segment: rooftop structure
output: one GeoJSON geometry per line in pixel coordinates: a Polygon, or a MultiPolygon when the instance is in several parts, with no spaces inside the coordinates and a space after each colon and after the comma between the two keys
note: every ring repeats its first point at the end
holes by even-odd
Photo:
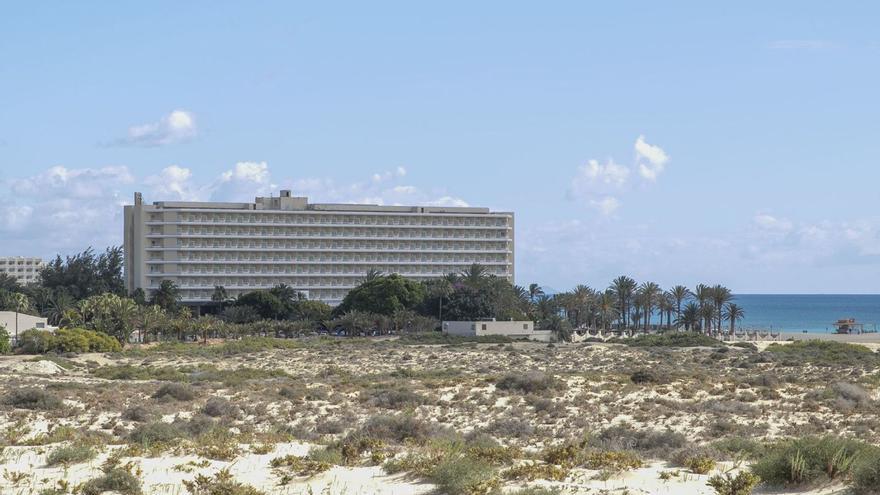
{"type": "Polygon", "coordinates": [[[0,273],[4,273],[16,279],[20,284],[24,285],[38,281],[40,269],[45,266],[45,262],[41,258],[35,257],[0,257],[0,273]]]}
{"type": "Polygon", "coordinates": [[[370,269],[397,274],[416,280],[437,278],[452,272],[460,272],[475,262],[485,266],[489,273],[514,281],[514,214],[509,212],[493,212],[486,208],[422,206],[387,206],[360,204],[310,204],[307,198],[291,196],[290,191],[282,190],[279,197],[257,197],[253,203],[161,201],[144,205],[141,194],[136,192],[134,204],[124,207],[125,285],[130,292],[142,287],[148,294],[158,288],[163,280],[172,280],[181,290],[183,302],[194,305],[209,303],[215,286],[223,286],[231,297],[285,283],[312,299],[337,305],[349,290],[357,285],[370,269]]]}

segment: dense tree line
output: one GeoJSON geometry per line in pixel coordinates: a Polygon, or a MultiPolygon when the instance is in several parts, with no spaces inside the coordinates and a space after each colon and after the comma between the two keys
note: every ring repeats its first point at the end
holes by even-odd
{"type": "MultiPolygon", "coordinates": [[[[730,333],[744,315],[742,308],[733,302],[732,291],[722,286],[698,285],[692,290],[680,285],[664,291],[655,282],[640,283],[624,275],[613,280],[605,290],[596,290],[582,284],[565,293],[546,295],[537,283],[523,288],[490,273],[477,263],[460,272],[421,282],[371,270],[335,309],[320,301],[310,301],[292,287],[280,284],[270,289],[252,291],[231,299],[223,286],[215,287],[210,304],[195,311],[181,302],[180,289],[170,280],[163,281],[149,296],[140,289],[129,295],[124,292],[122,250],[114,246],[97,255],[91,248],[75,256],[57,257],[41,270],[39,282],[22,287],[11,277],[0,275],[0,309],[44,315],[52,325],[83,330],[61,346],[81,345],[82,332],[100,332],[114,337],[120,344],[166,340],[190,340],[251,335],[291,337],[317,332],[351,335],[371,335],[438,329],[442,320],[465,321],[495,318],[501,320],[535,320],[537,328],[554,330],[561,339],[567,339],[572,331],[601,330],[633,333],[653,329],[678,329],[720,333],[728,321],[730,333]]],[[[0,352],[7,348],[0,334],[0,352]]]]}

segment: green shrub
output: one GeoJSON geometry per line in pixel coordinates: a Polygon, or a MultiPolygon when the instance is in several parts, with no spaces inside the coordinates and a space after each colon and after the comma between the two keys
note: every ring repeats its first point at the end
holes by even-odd
{"type": "Polygon", "coordinates": [[[741,471],[735,476],[728,473],[716,475],[710,478],[707,483],[711,487],[715,489],[716,495],[750,495],[754,489],[761,481],[759,477],[747,471],[741,471]]]}
{"type": "Polygon", "coordinates": [[[798,485],[826,479],[831,480],[848,474],[856,457],[866,448],[867,444],[849,439],[831,436],[822,437],[806,437],[778,442],[768,447],[767,452],[751,466],[753,472],[769,485],[798,485]]]}
{"type": "Polygon", "coordinates": [[[401,336],[397,339],[398,344],[409,345],[449,345],[469,343],[511,343],[515,341],[510,338],[500,335],[472,336],[466,336],[452,335],[440,332],[432,331],[434,332],[408,333],[401,336]]]}
{"type": "Polygon", "coordinates": [[[458,457],[443,461],[432,470],[429,478],[438,488],[440,492],[449,495],[468,495],[487,494],[497,490],[500,485],[496,470],[487,463],[465,457],[458,457]]]}
{"type": "Polygon", "coordinates": [[[157,445],[167,444],[176,440],[184,436],[180,428],[174,425],[162,422],[143,424],[137,427],[129,433],[128,438],[129,442],[141,445],[147,448],[157,445]]]}
{"type": "Polygon", "coordinates": [[[366,422],[357,435],[397,443],[402,443],[407,440],[421,442],[436,434],[440,429],[437,425],[424,422],[408,415],[398,415],[396,416],[374,416],[366,422]]]}
{"type": "Polygon", "coordinates": [[[25,389],[14,389],[9,392],[4,399],[4,403],[18,408],[36,410],[56,410],[62,408],[63,404],[62,400],[50,393],[43,390],[31,388],[25,389]]]}
{"type": "Polygon", "coordinates": [[[157,368],[149,366],[118,365],[116,366],[102,366],[92,371],[93,376],[100,378],[111,380],[153,380],[179,382],[186,380],[186,375],[170,367],[165,367],[157,368]]]}
{"type": "Polygon", "coordinates": [[[50,466],[62,465],[67,466],[88,461],[92,459],[97,455],[94,449],[87,445],[79,444],[74,444],[66,446],[60,447],[52,451],[47,457],[47,465],[50,466]]]}
{"type": "Polygon", "coordinates": [[[177,383],[168,383],[163,385],[153,394],[153,398],[158,399],[164,399],[169,397],[179,401],[191,401],[195,399],[196,395],[194,390],[188,385],[177,383]]]}
{"type": "Polygon", "coordinates": [[[515,466],[503,471],[502,475],[505,479],[526,481],[545,480],[563,481],[568,477],[568,472],[566,469],[553,464],[545,464],[528,463],[515,466]]]}
{"type": "Polygon", "coordinates": [[[76,353],[95,352],[117,352],[121,350],[121,345],[116,339],[104,333],[91,330],[72,328],[74,329],[60,329],[53,333],[49,331],[33,329],[22,332],[19,339],[21,351],[26,354],[44,354],[50,352],[63,353],[72,352],[76,353]]]}
{"type": "Polygon", "coordinates": [[[551,376],[539,371],[530,371],[522,373],[509,373],[501,377],[496,384],[496,388],[500,390],[540,395],[551,393],[555,390],[564,389],[565,383],[551,376]]]}
{"type": "Polygon", "coordinates": [[[631,382],[635,384],[655,383],[659,383],[659,380],[655,373],[649,370],[639,370],[635,372],[630,376],[631,382]]]}
{"type": "Polygon", "coordinates": [[[876,495],[880,494],[880,448],[876,447],[866,447],[856,459],[853,465],[851,473],[851,486],[854,492],[858,495],[876,495]]]}
{"type": "Polygon", "coordinates": [[[371,405],[383,408],[396,410],[414,407],[427,403],[427,399],[423,396],[407,388],[397,387],[399,388],[380,388],[362,393],[362,400],[371,405]]]}
{"type": "Polygon", "coordinates": [[[669,333],[642,335],[631,338],[626,338],[610,339],[609,342],[622,343],[634,347],[719,347],[725,345],[714,338],[701,333],[693,332],[667,332],[669,333]]]}
{"type": "Polygon", "coordinates": [[[850,366],[858,364],[876,366],[880,363],[880,355],[864,346],[854,344],[831,341],[815,340],[807,340],[803,341],[797,341],[787,344],[770,344],[765,351],[776,360],[787,365],[800,366],[806,363],[824,366],[850,366]]]}
{"type": "Polygon", "coordinates": [[[81,495],[99,495],[108,492],[114,492],[123,495],[141,495],[141,483],[135,476],[128,471],[122,468],[111,468],[99,477],[88,481],[81,486],[80,491],[81,495]]]}
{"type": "Polygon", "coordinates": [[[0,354],[8,354],[11,352],[11,348],[10,337],[8,333],[4,327],[0,327],[0,354]]]}
{"type": "Polygon", "coordinates": [[[29,329],[19,334],[18,342],[18,346],[21,351],[26,354],[44,354],[55,348],[55,337],[52,332],[45,330],[29,329]]]}
{"type": "Polygon", "coordinates": [[[143,405],[138,405],[127,408],[121,415],[121,418],[127,420],[141,423],[145,423],[153,420],[157,415],[154,411],[143,405]]]}
{"type": "Polygon", "coordinates": [[[225,398],[217,397],[210,398],[202,409],[202,413],[208,416],[215,417],[223,417],[234,418],[238,416],[241,412],[238,406],[237,406],[225,398]]]}
{"type": "Polygon", "coordinates": [[[729,437],[724,439],[718,440],[712,443],[712,448],[721,453],[723,458],[734,458],[757,459],[764,454],[765,450],[764,444],[752,439],[740,437],[729,437]]]}

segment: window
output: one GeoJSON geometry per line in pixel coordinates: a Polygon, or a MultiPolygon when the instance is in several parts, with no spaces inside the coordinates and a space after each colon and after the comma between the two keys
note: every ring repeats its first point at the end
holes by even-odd
{"type": "Polygon", "coordinates": [[[485,323],[481,325],[481,329],[483,330],[487,330],[487,323],[486,325],[485,323]]]}
{"type": "Polygon", "coordinates": [[[523,326],[523,330],[528,330],[528,323],[524,323],[523,326]]]}

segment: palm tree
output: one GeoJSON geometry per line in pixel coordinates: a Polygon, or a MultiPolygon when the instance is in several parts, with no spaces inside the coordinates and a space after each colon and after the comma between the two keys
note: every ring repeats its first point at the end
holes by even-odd
{"type": "Polygon", "coordinates": [[[477,289],[481,287],[483,282],[488,274],[486,267],[477,263],[474,263],[461,272],[460,276],[464,284],[472,288],[477,289]]]}
{"type": "Polygon", "coordinates": [[[19,313],[24,312],[30,309],[30,302],[26,295],[21,293],[12,293],[9,297],[9,304],[15,313],[15,341],[18,346],[19,317],[18,319],[19,313]]]}
{"type": "Polygon", "coordinates": [[[597,312],[602,324],[603,330],[609,330],[611,322],[619,318],[618,305],[613,291],[607,290],[598,297],[597,306],[597,312]]]}
{"type": "Polygon", "coordinates": [[[722,315],[725,304],[731,301],[733,298],[732,292],[727,288],[721,285],[715,285],[711,291],[711,298],[715,306],[717,322],[716,328],[720,332],[722,324],[722,315]]]}
{"type": "Polygon", "coordinates": [[[709,304],[704,304],[700,309],[700,313],[701,317],[705,323],[705,327],[703,329],[703,333],[710,334],[712,331],[712,324],[715,318],[716,313],[716,309],[713,305],[709,304]]]}
{"type": "Polygon", "coordinates": [[[685,286],[681,285],[677,285],[668,291],[669,295],[671,296],[675,303],[676,315],[676,319],[681,318],[682,303],[692,295],[691,291],[685,286]]]}
{"type": "MultiPolygon", "coordinates": [[[[703,312],[703,308],[708,305],[711,299],[711,294],[712,290],[710,287],[703,284],[698,284],[692,293],[697,302],[699,308],[702,316],[703,312]]],[[[702,319],[701,326],[704,330],[709,326],[706,320],[701,316],[702,319]]]]}
{"type": "Polygon", "coordinates": [[[641,304],[640,304],[644,312],[645,322],[644,328],[646,333],[649,329],[652,315],[655,304],[658,302],[659,295],[661,294],[661,289],[658,284],[651,282],[644,282],[639,288],[639,296],[641,304]]]}
{"type": "Polygon", "coordinates": [[[222,313],[224,304],[229,298],[226,289],[221,285],[215,286],[215,287],[211,297],[211,300],[217,304],[218,314],[222,313]]]}
{"type": "Polygon", "coordinates": [[[535,283],[531,283],[528,288],[529,297],[530,301],[534,302],[537,298],[545,294],[544,290],[541,288],[539,284],[535,283]]]}
{"type": "Polygon", "coordinates": [[[730,335],[734,334],[736,322],[743,319],[745,314],[744,309],[740,306],[732,302],[728,302],[725,306],[723,313],[724,319],[730,322],[730,335]]]}
{"type": "Polygon", "coordinates": [[[684,325],[686,332],[696,328],[701,319],[700,308],[695,302],[688,302],[685,306],[676,320],[676,326],[680,327],[684,325]]]}
{"type": "Polygon", "coordinates": [[[663,293],[658,296],[658,308],[661,318],[661,326],[664,313],[666,316],[666,328],[667,330],[671,329],[672,321],[672,314],[676,309],[674,300],[668,291],[663,293]]]}
{"type": "Polygon", "coordinates": [[[75,306],[75,302],[72,296],[65,290],[56,290],[53,293],[48,302],[48,307],[44,316],[46,316],[50,324],[58,326],[64,316],[65,312],[69,310],[75,306]]]}
{"type": "Polygon", "coordinates": [[[634,279],[622,275],[614,279],[610,285],[609,289],[613,291],[619,305],[619,312],[621,320],[622,328],[627,326],[627,317],[629,313],[629,308],[634,291],[637,285],[634,279]]]}
{"type": "Polygon", "coordinates": [[[581,284],[576,286],[572,293],[572,297],[576,308],[576,317],[575,326],[580,327],[582,319],[587,320],[588,326],[593,326],[596,313],[595,309],[596,301],[596,292],[591,288],[585,285],[581,284]]]}
{"type": "Polygon", "coordinates": [[[152,304],[156,304],[158,305],[167,311],[171,312],[177,309],[178,304],[180,300],[180,290],[174,282],[166,279],[162,281],[159,288],[153,293],[152,300],[152,304]]]}
{"type": "Polygon", "coordinates": [[[375,268],[370,268],[366,273],[361,283],[369,282],[377,279],[383,277],[383,272],[375,268]]]}

